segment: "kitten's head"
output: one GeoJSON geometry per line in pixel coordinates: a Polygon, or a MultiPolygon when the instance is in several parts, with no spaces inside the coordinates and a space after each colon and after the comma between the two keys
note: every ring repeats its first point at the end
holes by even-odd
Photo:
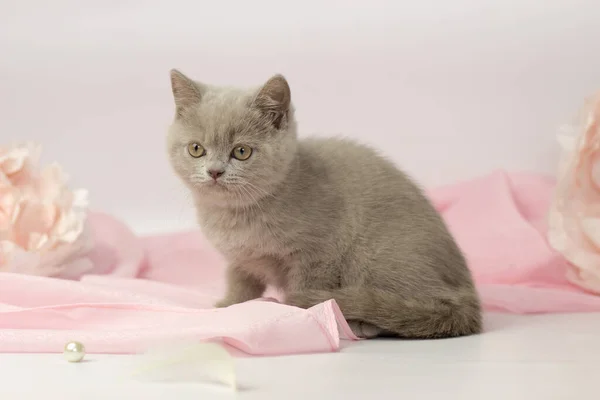
{"type": "Polygon", "coordinates": [[[256,89],[241,89],[210,86],[192,80],[174,69],[171,73],[172,88],[175,102],[176,114],[168,134],[168,151],[171,163],[176,173],[192,191],[197,202],[228,206],[246,206],[269,194],[283,181],[295,156],[297,143],[290,89],[284,77],[277,75],[268,80],[264,85],[256,89]]]}

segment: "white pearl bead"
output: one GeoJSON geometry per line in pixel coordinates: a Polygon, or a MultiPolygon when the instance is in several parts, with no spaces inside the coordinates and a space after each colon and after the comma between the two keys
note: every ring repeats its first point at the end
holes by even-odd
{"type": "Polygon", "coordinates": [[[79,342],[73,341],[65,345],[63,353],[66,360],[70,362],[80,362],[85,356],[85,348],[83,344],[79,342]]]}

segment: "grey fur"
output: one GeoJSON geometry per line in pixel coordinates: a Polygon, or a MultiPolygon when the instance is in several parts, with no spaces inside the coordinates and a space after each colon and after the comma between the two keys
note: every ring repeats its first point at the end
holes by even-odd
{"type": "Polygon", "coordinates": [[[204,233],[228,261],[228,292],[218,306],[223,307],[260,297],[268,284],[282,289],[287,304],[306,308],[332,298],[336,300],[357,336],[365,337],[390,335],[408,338],[437,338],[475,334],[482,330],[480,303],[464,258],[441,218],[419,188],[401,171],[370,148],[342,139],[298,139],[289,86],[282,76],[275,76],[260,88],[252,89],[213,87],[193,81],[174,70],[171,74],[177,113],[168,135],[168,150],[174,171],[190,189],[196,204],[198,221],[204,233]],[[255,149],[247,161],[239,161],[230,156],[232,149],[241,143],[255,149]],[[194,141],[206,148],[206,156],[193,159],[186,148],[194,141]],[[225,170],[219,185],[206,174],[211,167],[225,170]]]}

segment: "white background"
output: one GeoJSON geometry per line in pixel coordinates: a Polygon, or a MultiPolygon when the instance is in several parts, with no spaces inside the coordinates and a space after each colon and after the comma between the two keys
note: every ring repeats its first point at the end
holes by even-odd
{"type": "Polygon", "coordinates": [[[386,399],[413,400],[581,400],[598,399],[598,382],[600,314],[578,314],[525,316],[493,314],[486,317],[487,332],[483,335],[444,340],[416,341],[377,340],[345,343],[341,353],[334,353],[279,357],[241,357],[236,362],[237,379],[240,389],[237,394],[221,388],[208,385],[143,382],[131,378],[131,373],[140,367],[141,362],[135,356],[87,355],[85,363],[69,364],[58,354],[0,354],[0,397],[4,400],[72,400],[141,399],[148,400],[174,398],[181,400],[219,399],[276,400],[386,399]]]}
{"type": "Polygon", "coordinates": [[[554,173],[557,153],[554,137],[558,125],[568,121],[587,95],[600,88],[600,3],[596,0],[362,0],[143,1],[139,0],[0,0],[0,143],[32,138],[43,143],[45,160],[59,160],[73,177],[74,184],[91,189],[93,207],[122,217],[139,231],[146,232],[194,225],[191,207],[179,182],[171,174],[164,152],[165,132],[173,114],[168,71],[175,66],[196,79],[214,83],[256,85],[279,71],[289,78],[302,134],[344,134],[375,145],[429,187],[482,174],[497,168],[554,173]]]}

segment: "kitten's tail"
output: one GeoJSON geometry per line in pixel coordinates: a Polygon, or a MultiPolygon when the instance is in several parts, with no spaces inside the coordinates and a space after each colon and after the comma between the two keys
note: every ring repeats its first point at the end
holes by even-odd
{"type": "Polygon", "coordinates": [[[347,287],[332,291],[310,290],[292,296],[292,304],[303,306],[310,306],[333,298],[338,304],[347,321],[357,321],[366,322],[384,330],[387,334],[407,338],[439,338],[463,336],[480,333],[482,329],[482,320],[480,302],[476,292],[473,288],[458,289],[454,291],[444,290],[423,298],[407,298],[380,289],[357,287],[347,287]]]}

